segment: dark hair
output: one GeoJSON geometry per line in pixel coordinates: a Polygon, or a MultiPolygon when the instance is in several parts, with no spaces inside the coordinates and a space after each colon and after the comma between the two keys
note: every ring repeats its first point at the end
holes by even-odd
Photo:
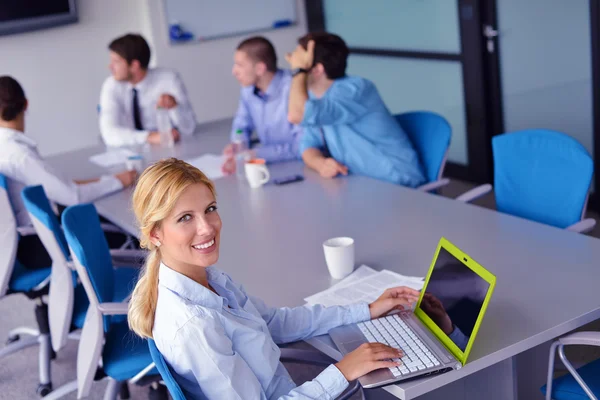
{"type": "Polygon", "coordinates": [[[329,79],[336,79],[345,76],[345,72],[347,65],[347,60],[349,52],[347,45],[342,38],[336,35],[324,32],[318,33],[309,33],[298,40],[299,44],[306,49],[309,41],[313,40],[315,43],[313,66],[319,63],[322,64],[329,79]]]}
{"type": "Polygon", "coordinates": [[[151,53],[149,45],[141,35],[137,34],[127,34],[123,36],[115,39],[109,44],[109,49],[125,59],[129,65],[135,60],[137,59],[143,69],[147,69],[150,61],[151,53]]]}
{"type": "Polygon", "coordinates": [[[254,62],[263,62],[266,66],[268,71],[273,72],[277,71],[277,58],[274,47],[270,41],[263,37],[257,36],[246,39],[238,45],[237,50],[245,52],[254,62]]]}
{"type": "Polygon", "coordinates": [[[25,109],[27,102],[23,89],[17,80],[9,76],[0,76],[0,118],[5,121],[11,121],[17,118],[25,109]]]}

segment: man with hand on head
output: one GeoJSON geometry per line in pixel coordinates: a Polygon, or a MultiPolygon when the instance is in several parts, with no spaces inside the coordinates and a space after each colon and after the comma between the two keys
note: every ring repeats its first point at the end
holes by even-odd
{"type": "Polygon", "coordinates": [[[110,146],[126,146],[147,143],[160,144],[160,134],[158,130],[157,109],[166,109],[172,126],[171,133],[174,141],[178,141],[181,135],[192,135],[196,127],[196,118],[183,83],[177,72],[164,68],[149,68],[151,52],[147,42],[140,34],[128,34],[112,41],[109,46],[110,54],[110,62],[109,66],[112,76],[106,79],[101,90],[100,103],[100,128],[104,142],[110,146]]]}
{"type": "MultiPolygon", "coordinates": [[[[234,64],[232,72],[242,87],[240,95],[239,105],[233,123],[231,135],[233,142],[241,130],[241,138],[249,149],[251,135],[255,130],[261,145],[250,151],[250,156],[264,159],[270,163],[298,159],[298,139],[300,135],[300,128],[296,125],[290,123],[287,118],[289,91],[292,77],[289,71],[277,69],[277,57],[273,46],[265,37],[252,37],[240,42],[234,55],[234,64]]],[[[233,144],[229,144],[224,150],[227,160],[223,168],[225,172],[231,173],[235,171],[234,152],[233,144]]]]}
{"type": "Polygon", "coordinates": [[[406,186],[415,187],[426,182],[418,156],[409,138],[387,109],[374,84],[367,79],[345,75],[349,51],[345,43],[339,36],[327,33],[310,33],[299,39],[299,43],[294,52],[286,57],[292,69],[293,77],[290,92],[288,119],[292,123],[302,125],[303,133],[299,147],[302,158],[307,165],[319,172],[321,176],[329,178],[350,173],[362,175],[406,186]]]}

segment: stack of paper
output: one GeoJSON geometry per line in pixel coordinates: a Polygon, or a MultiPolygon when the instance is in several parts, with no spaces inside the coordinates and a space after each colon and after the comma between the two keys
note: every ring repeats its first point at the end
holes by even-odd
{"type": "Polygon", "coordinates": [[[89,158],[90,161],[98,165],[106,168],[121,164],[125,164],[128,158],[137,154],[127,149],[121,148],[117,149],[112,149],[104,153],[97,154],[89,158]]]}
{"type": "Polygon", "coordinates": [[[365,302],[370,303],[377,299],[386,289],[398,286],[405,286],[420,290],[423,286],[424,282],[423,278],[417,277],[409,277],[387,270],[377,271],[365,265],[362,265],[350,275],[335,285],[324,291],[308,297],[304,299],[308,304],[321,304],[326,306],[341,305],[347,305],[359,302],[365,302]]]}
{"type": "Polygon", "coordinates": [[[224,157],[220,155],[210,154],[204,154],[204,155],[185,161],[188,163],[201,170],[209,179],[214,180],[223,177],[222,166],[224,162],[224,157]]]}

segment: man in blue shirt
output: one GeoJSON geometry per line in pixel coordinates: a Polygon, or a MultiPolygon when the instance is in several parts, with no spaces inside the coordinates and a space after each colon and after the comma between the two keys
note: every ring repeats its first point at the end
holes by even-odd
{"type": "MultiPolygon", "coordinates": [[[[299,158],[298,149],[298,139],[300,131],[298,126],[290,123],[287,118],[289,90],[291,81],[291,75],[289,71],[277,69],[277,59],[274,47],[268,40],[262,37],[252,37],[240,43],[234,55],[234,64],[232,72],[242,86],[238,109],[234,119],[231,133],[233,142],[238,130],[242,131],[243,138],[249,145],[252,132],[255,131],[261,143],[259,147],[252,149],[251,156],[262,158],[269,162],[285,161],[299,158]]],[[[235,167],[235,162],[227,162],[223,168],[228,172],[232,172],[235,167]]],[[[233,145],[228,145],[223,153],[228,156],[233,156],[233,145]]]]}
{"type": "Polygon", "coordinates": [[[344,41],[338,36],[326,33],[312,33],[300,38],[296,50],[286,57],[293,70],[293,78],[290,91],[288,121],[302,126],[303,132],[299,147],[302,158],[308,166],[318,171],[321,176],[329,178],[350,173],[363,175],[415,188],[425,182],[424,174],[417,154],[409,138],[389,112],[373,83],[363,78],[346,76],[345,73],[349,51],[344,41]]]}

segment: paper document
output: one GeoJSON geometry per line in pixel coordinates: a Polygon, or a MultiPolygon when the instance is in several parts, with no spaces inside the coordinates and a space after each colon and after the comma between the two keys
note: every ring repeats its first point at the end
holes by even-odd
{"type": "Polygon", "coordinates": [[[89,158],[90,161],[100,166],[105,167],[109,167],[121,164],[125,164],[128,158],[137,154],[130,150],[122,148],[118,148],[116,149],[112,149],[104,153],[97,154],[89,158]]]}
{"type": "Polygon", "coordinates": [[[379,272],[366,265],[362,265],[354,271],[340,282],[328,289],[329,290],[336,288],[336,289],[350,285],[356,282],[369,277],[378,273],[379,272]]]}
{"type": "Polygon", "coordinates": [[[209,179],[214,180],[223,177],[224,175],[221,168],[225,160],[222,155],[208,154],[203,155],[186,161],[188,163],[201,170],[209,179]]]}
{"type": "Polygon", "coordinates": [[[341,305],[347,305],[359,302],[365,302],[370,303],[377,299],[386,289],[398,286],[405,286],[420,290],[424,283],[423,278],[405,276],[388,270],[376,271],[365,265],[363,265],[339,283],[324,291],[308,297],[304,299],[308,304],[321,304],[326,306],[341,305]]]}

